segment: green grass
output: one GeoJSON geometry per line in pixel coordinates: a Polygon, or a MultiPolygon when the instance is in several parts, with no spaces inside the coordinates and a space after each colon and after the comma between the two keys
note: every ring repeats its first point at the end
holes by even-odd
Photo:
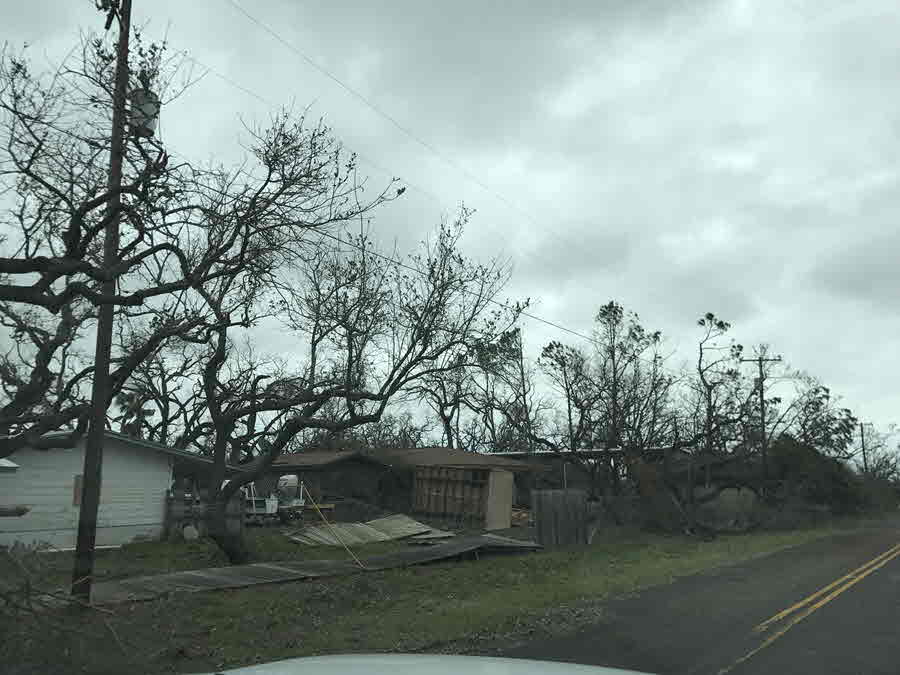
{"type": "MultiPolygon", "coordinates": [[[[451,562],[329,579],[187,595],[117,607],[113,616],[82,612],[78,638],[56,631],[30,632],[28,639],[6,641],[23,647],[19,658],[35,664],[37,673],[59,658],[82,664],[86,672],[120,672],[139,657],[142,672],[185,672],[240,665],[295,656],[356,651],[421,651],[475,638],[494,639],[547,624],[547,615],[555,613],[553,624],[572,627],[571,617],[586,609],[590,618],[605,598],[670,581],[675,578],[827,536],[836,532],[833,526],[801,531],[722,537],[710,542],[624,530],[613,531],[584,549],[484,558],[477,561],[451,562]],[[122,641],[123,649],[114,649],[117,639],[122,641]]],[[[145,558],[124,549],[119,553],[133,569],[147,569],[150,561],[168,566],[199,563],[208,554],[199,542],[178,548],[179,554],[149,549],[145,558]],[[193,553],[185,561],[181,557],[187,550],[193,553]]],[[[280,542],[262,542],[259,549],[281,556],[280,542]]],[[[329,552],[317,549],[315,555],[325,557],[329,552]]]]}

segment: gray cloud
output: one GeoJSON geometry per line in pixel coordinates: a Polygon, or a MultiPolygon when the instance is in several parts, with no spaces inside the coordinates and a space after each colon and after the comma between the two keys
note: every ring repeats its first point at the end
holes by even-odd
{"type": "Polygon", "coordinates": [[[835,294],[868,306],[879,311],[888,311],[900,317],[900,245],[900,232],[888,232],[856,242],[846,242],[821,260],[813,271],[812,282],[835,294]]]}
{"type": "MultiPolygon", "coordinates": [[[[900,74],[900,7],[890,0],[865,0],[824,6],[811,0],[763,5],[744,0],[530,3],[302,2],[298,0],[240,4],[489,187],[488,191],[418,145],[221,0],[167,1],[134,5],[151,33],[169,32],[169,41],[274,103],[314,104],[348,146],[388,171],[361,164],[375,187],[396,174],[429,192],[410,191],[373,220],[372,231],[388,246],[412,247],[462,201],[478,210],[463,243],[475,257],[509,256],[516,266],[509,293],[539,298],[537,313],[578,330],[588,330],[597,306],[616,297],[687,350],[695,339],[695,316],[710,309],[733,321],[735,336],[745,343],[768,341],[795,365],[814,370],[864,415],[887,418],[897,406],[896,394],[868,382],[900,376],[891,360],[872,357],[896,352],[897,272],[892,258],[897,248],[900,105],[894,84],[900,74]]],[[[173,148],[193,158],[238,159],[239,118],[264,119],[271,108],[210,75],[163,111],[162,129],[173,148]]],[[[4,39],[41,38],[37,47],[60,55],[77,36],[78,27],[100,25],[91,5],[34,0],[5,13],[4,39]]],[[[537,324],[525,330],[532,352],[549,338],[574,339],[537,324]]]]}

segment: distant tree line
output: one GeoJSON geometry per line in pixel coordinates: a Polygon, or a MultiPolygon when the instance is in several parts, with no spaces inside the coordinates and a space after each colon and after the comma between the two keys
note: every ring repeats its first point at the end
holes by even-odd
{"type": "Polygon", "coordinates": [[[652,489],[666,490],[669,508],[684,511],[687,520],[698,500],[707,500],[729,487],[750,489],[766,500],[783,500],[793,494],[845,509],[862,508],[874,501],[895,504],[900,481],[897,446],[888,434],[870,433],[865,463],[858,419],[818,378],[771,359],[770,346],[761,344],[748,351],[731,337],[732,324],[709,312],[696,321],[698,332],[693,361],[675,367],[665,353],[662,332],[645,328],[638,315],[612,300],[598,309],[590,343],[577,345],[552,340],[535,359],[525,356],[520,328],[513,328],[492,342],[473,345],[475,363],[446,377],[422,379],[414,388],[431,409],[445,444],[480,451],[549,451],[574,453],[580,449],[621,449],[603,459],[580,460],[591,473],[596,496],[652,489]],[[678,466],[663,478],[650,480],[667,458],[678,466]],[[746,362],[762,357],[762,387],[759,370],[746,362]]]}

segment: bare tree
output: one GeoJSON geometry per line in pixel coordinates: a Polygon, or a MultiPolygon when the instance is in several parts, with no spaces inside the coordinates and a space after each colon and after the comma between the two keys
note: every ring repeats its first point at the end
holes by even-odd
{"type": "Polygon", "coordinates": [[[461,430],[466,439],[465,447],[488,452],[493,452],[505,449],[518,449],[514,431],[501,413],[505,384],[504,372],[510,360],[515,358],[515,334],[512,330],[502,331],[492,340],[478,342],[472,346],[472,355],[476,365],[471,374],[469,383],[470,389],[466,402],[469,415],[461,430]]]}
{"type": "Polygon", "coordinates": [[[728,438],[727,430],[733,427],[725,421],[735,419],[738,406],[734,395],[741,378],[739,365],[743,347],[732,340],[727,346],[716,342],[727,334],[731,327],[729,323],[709,312],[696,323],[702,329],[698,345],[696,369],[693,384],[701,402],[699,419],[694,419],[694,429],[702,431],[704,453],[709,457],[715,450],[723,451],[728,438]]]}
{"type": "Polygon", "coordinates": [[[648,331],[642,326],[636,313],[632,312],[626,313],[622,305],[612,300],[598,310],[596,317],[595,342],[595,379],[604,391],[606,431],[606,447],[621,447],[629,413],[629,403],[638,398],[634,391],[641,378],[635,374],[645,354],[659,345],[661,338],[660,331],[648,331]]]}
{"type": "MultiPolygon", "coordinates": [[[[131,137],[126,145],[120,210],[115,214],[105,208],[111,197],[105,186],[112,90],[113,52],[103,38],[87,38],[75,62],[64,64],[54,75],[34,75],[26,58],[4,51],[0,58],[0,189],[13,206],[2,214],[4,257],[0,257],[0,313],[14,343],[28,347],[8,357],[0,377],[6,396],[0,407],[0,458],[26,445],[69,445],[84,431],[89,404],[80,392],[92,379],[92,363],[74,367],[79,337],[94,324],[97,305],[111,303],[117,307],[117,323],[124,327],[114,353],[109,405],[139,366],[175,339],[204,343],[209,332],[253,321],[239,311],[234,319],[207,302],[226,286],[232,295],[262,285],[278,262],[290,259],[311,230],[348,221],[389,198],[387,188],[366,200],[355,180],[355,159],[345,155],[326,127],[285,112],[276,115],[267,128],[249,128],[248,160],[234,169],[174,162],[159,140],[131,137]],[[118,262],[110,269],[101,264],[102,233],[111,218],[121,216],[123,223],[118,262]],[[107,298],[98,289],[109,277],[117,280],[118,292],[107,298]],[[46,438],[46,432],[62,428],[72,431],[67,437],[46,438]]],[[[165,59],[162,45],[144,47],[138,35],[133,87],[154,84],[164,90],[179,65],[165,59]]]]}
{"type": "Polygon", "coordinates": [[[300,452],[310,449],[360,450],[380,448],[411,448],[428,447],[436,444],[431,436],[435,426],[427,420],[417,419],[409,410],[397,413],[385,413],[379,420],[335,433],[317,429],[309,429],[295,437],[295,441],[287,445],[284,452],[300,452]]]}
{"type": "MultiPolygon", "coordinates": [[[[203,416],[203,411],[197,385],[199,381],[199,364],[202,357],[196,346],[172,340],[162,348],[152,357],[136,367],[126,387],[130,387],[145,413],[140,416],[140,427],[137,431],[141,437],[163,444],[171,444],[182,449],[187,446],[195,428],[203,416]]],[[[121,404],[119,415],[111,415],[112,421],[122,423],[128,421],[127,410],[121,404]]],[[[137,427],[137,419],[132,420],[137,427]]]]}
{"type": "Polygon", "coordinates": [[[858,421],[849,408],[840,406],[838,398],[820,381],[807,373],[797,372],[791,378],[794,385],[793,397],[788,401],[782,401],[781,397],[773,398],[768,408],[767,431],[773,440],[785,433],[791,434],[799,443],[814,448],[828,456],[843,460],[853,459],[859,450],[854,444],[858,421]]]}
{"type": "Polygon", "coordinates": [[[496,429],[495,450],[534,451],[540,448],[547,450],[557,450],[563,445],[562,438],[551,425],[551,417],[556,410],[538,384],[539,371],[536,363],[525,358],[521,329],[515,328],[502,334],[496,344],[491,346],[492,354],[486,364],[493,381],[490,391],[490,397],[485,399],[481,405],[488,405],[500,415],[501,423],[496,429]]]}
{"type": "Polygon", "coordinates": [[[654,344],[651,348],[652,353],[648,363],[640,361],[636,362],[627,377],[623,407],[625,412],[623,433],[626,447],[633,448],[639,451],[660,446],[671,441],[671,426],[670,421],[673,403],[673,389],[677,379],[665,370],[664,358],[658,351],[658,344],[654,344]]]}
{"type": "Polygon", "coordinates": [[[517,317],[517,308],[491,310],[490,306],[507,279],[508,271],[498,264],[480,265],[465,259],[456,248],[466,214],[454,224],[441,227],[435,241],[397,267],[365,238],[352,240],[352,246],[332,246],[321,240],[293,253],[289,267],[279,268],[279,278],[259,287],[259,295],[253,301],[257,312],[274,312],[297,337],[297,354],[305,354],[290,370],[261,372],[254,378],[243,372],[235,379],[223,377],[237,357],[228,336],[248,319],[235,320],[233,309],[252,298],[251,290],[242,286],[238,292],[224,286],[206,294],[206,303],[215,310],[216,323],[204,336],[207,351],[202,375],[204,404],[208,415],[208,443],[214,462],[211,481],[210,534],[233,562],[247,558],[243,540],[225,530],[224,508],[236,490],[264,474],[270,464],[306,429],[336,433],[379,421],[391,400],[416,387],[422,379],[451,373],[474,364],[470,347],[476,340],[489,340],[517,317]],[[247,470],[223,485],[231,448],[241,424],[253,416],[268,423],[257,437],[246,437],[247,470]],[[265,296],[269,289],[277,289],[277,299],[265,296]]]}
{"type": "Polygon", "coordinates": [[[596,411],[603,399],[603,391],[594,380],[591,373],[591,365],[588,355],[576,348],[554,341],[544,347],[539,362],[540,367],[549,378],[553,386],[563,398],[565,421],[564,437],[566,441],[566,448],[571,451],[584,447],[589,447],[596,422],[596,411]]]}
{"type": "Polygon", "coordinates": [[[867,459],[865,465],[862,469],[862,473],[865,477],[890,484],[900,497],[900,448],[895,441],[896,428],[892,427],[885,431],[878,431],[871,428],[866,440],[866,449],[867,459]]]}
{"type": "Polygon", "coordinates": [[[460,360],[460,366],[424,377],[410,390],[410,394],[420,397],[437,417],[443,434],[443,442],[446,447],[464,447],[461,437],[460,424],[464,411],[464,406],[471,405],[472,369],[465,365],[465,354],[457,353],[447,357],[460,360]]]}

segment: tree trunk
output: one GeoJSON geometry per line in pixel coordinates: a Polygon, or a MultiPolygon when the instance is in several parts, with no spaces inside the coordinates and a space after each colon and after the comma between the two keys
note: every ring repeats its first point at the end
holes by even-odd
{"type": "Polygon", "coordinates": [[[611,488],[614,496],[621,496],[621,491],[620,468],[615,457],[611,457],[609,460],[609,467],[611,483],[611,488]]]}
{"type": "Polygon", "coordinates": [[[249,560],[249,552],[241,532],[233,532],[229,530],[227,520],[227,502],[219,498],[210,502],[207,514],[207,520],[208,534],[227,557],[230,564],[246,564],[249,560]]]}
{"type": "Polygon", "coordinates": [[[567,411],[568,441],[569,440],[568,446],[570,451],[574,452],[576,448],[576,442],[574,434],[572,407],[572,398],[573,394],[571,388],[568,378],[567,370],[563,367],[563,375],[565,391],[567,411]]]}
{"type": "Polygon", "coordinates": [[[439,412],[439,414],[443,427],[446,444],[448,448],[454,448],[454,436],[452,422],[452,416],[448,417],[444,413],[442,408],[439,412]]]}

